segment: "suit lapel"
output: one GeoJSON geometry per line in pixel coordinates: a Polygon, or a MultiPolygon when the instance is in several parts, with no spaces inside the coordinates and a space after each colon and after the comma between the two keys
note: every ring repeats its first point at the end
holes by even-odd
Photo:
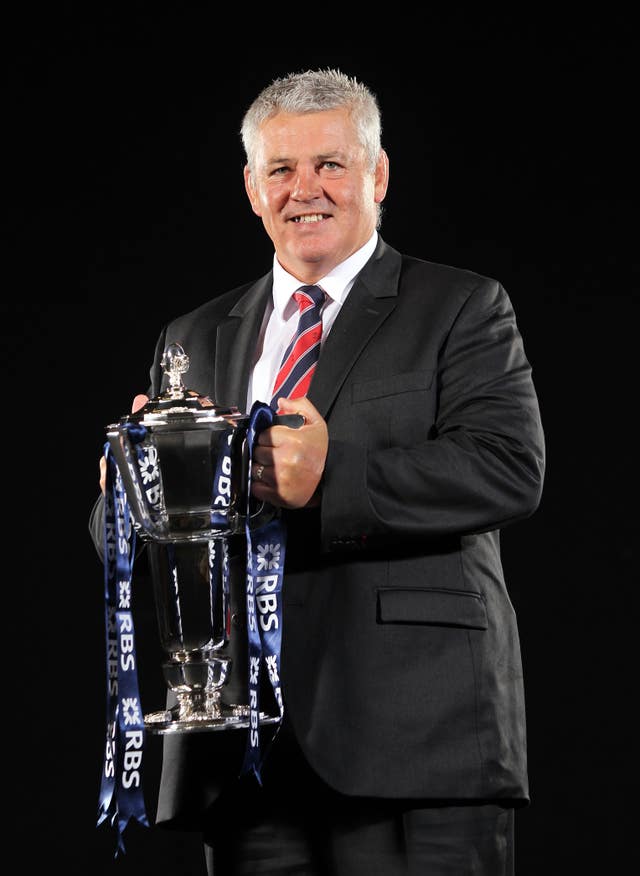
{"type": "Polygon", "coordinates": [[[272,287],[272,273],[270,272],[252,286],[233,307],[226,318],[219,325],[217,331],[215,366],[215,398],[223,404],[236,404],[241,412],[245,412],[247,391],[250,372],[253,362],[261,323],[272,287]]]}
{"type": "MultiPolygon", "coordinates": [[[[379,238],[375,252],[360,273],[341,310],[324,345],[309,394],[310,399],[322,416],[326,416],[345,379],[370,339],[394,308],[397,300],[401,255],[379,238]]],[[[217,331],[215,366],[215,401],[220,404],[235,404],[244,413],[247,389],[262,320],[272,288],[272,272],[269,272],[249,288],[219,325],[217,331]]]]}
{"type": "Polygon", "coordinates": [[[400,254],[384,243],[380,237],[373,256],[361,271],[337,317],[323,348],[309,392],[309,398],[323,417],[325,417],[348,374],[370,339],[396,305],[401,262],[400,254]]]}

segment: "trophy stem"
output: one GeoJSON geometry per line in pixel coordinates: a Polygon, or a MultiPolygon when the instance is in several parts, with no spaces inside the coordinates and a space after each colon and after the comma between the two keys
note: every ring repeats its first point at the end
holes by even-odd
{"type": "Polygon", "coordinates": [[[190,724],[196,722],[216,722],[223,719],[220,690],[193,689],[191,690],[173,690],[177,701],[173,707],[167,710],[152,713],[145,715],[145,723],[151,731],[161,728],[169,723],[190,724]]]}
{"type": "MultiPolygon", "coordinates": [[[[171,709],[145,714],[144,719],[145,728],[151,732],[159,734],[206,731],[234,728],[248,728],[250,723],[250,712],[248,706],[240,705],[226,705],[221,700],[220,690],[174,690],[177,702],[171,709]]],[[[279,718],[261,712],[260,719],[261,724],[275,723],[279,718]]]]}

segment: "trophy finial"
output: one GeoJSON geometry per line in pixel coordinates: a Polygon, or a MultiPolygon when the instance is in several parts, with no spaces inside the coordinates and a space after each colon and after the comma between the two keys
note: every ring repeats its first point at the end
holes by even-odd
{"type": "Polygon", "coordinates": [[[189,358],[182,346],[178,343],[171,343],[166,348],[162,358],[161,365],[165,373],[168,375],[170,384],[167,393],[170,398],[175,399],[182,398],[185,393],[185,387],[181,375],[187,372],[189,368],[189,358]]]}

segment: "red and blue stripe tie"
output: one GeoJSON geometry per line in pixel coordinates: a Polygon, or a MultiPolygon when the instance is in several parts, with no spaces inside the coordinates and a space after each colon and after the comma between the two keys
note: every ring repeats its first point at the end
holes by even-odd
{"type": "Polygon", "coordinates": [[[321,310],[326,293],[319,287],[314,285],[302,286],[293,294],[299,309],[299,319],[296,331],[284,354],[280,368],[274,384],[271,406],[276,410],[278,397],[298,398],[307,394],[319,355],[322,330],[321,310]]]}

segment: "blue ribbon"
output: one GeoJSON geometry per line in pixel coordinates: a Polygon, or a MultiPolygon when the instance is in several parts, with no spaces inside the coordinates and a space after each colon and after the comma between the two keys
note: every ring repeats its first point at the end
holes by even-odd
{"type": "Polygon", "coordinates": [[[232,469],[231,447],[235,430],[231,426],[221,433],[214,480],[211,509],[211,523],[212,527],[224,530],[228,528],[228,512],[231,500],[231,489],[232,481],[231,477],[232,469]]]}
{"type": "Polygon", "coordinates": [[[279,513],[266,523],[255,529],[251,527],[251,474],[254,445],[260,432],[274,423],[275,412],[270,406],[260,402],[255,402],[250,413],[247,435],[248,457],[248,478],[246,519],[247,563],[246,592],[249,659],[249,712],[250,722],[246,753],[241,774],[252,773],[261,785],[262,759],[260,751],[260,703],[259,688],[260,674],[264,662],[279,710],[279,722],[275,734],[282,722],[284,711],[280,682],[280,658],[282,635],[282,590],[286,540],[286,529],[279,513]]]}
{"type": "MultiPolygon", "coordinates": [[[[107,463],[107,483],[105,493],[105,616],[107,659],[107,726],[97,825],[108,819],[118,832],[116,853],[125,851],[123,832],[131,819],[148,826],[142,789],[142,771],[145,731],[138,686],[133,617],[131,609],[131,586],[135,547],[135,531],[121,475],[107,443],[104,450],[107,463]]],[[[251,471],[254,445],[261,431],[273,425],[275,413],[269,405],[256,401],[250,413],[247,434],[248,460],[246,521],[245,528],[247,547],[246,590],[249,662],[249,731],[242,773],[252,773],[261,784],[260,713],[259,681],[262,669],[266,668],[278,707],[281,725],[284,712],[280,683],[280,656],[282,637],[282,589],[286,539],[285,526],[279,513],[260,527],[252,528],[251,471]]],[[[128,467],[138,466],[148,501],[143,507],[151,506],[154,512],[163,512],[156,448],[145,444],[145,426],[129,424],[127,428],[135,460],[125,445],[128,467]]],[[[211,522],[213,527],[223,530],[229,527],[228,512],[230,504],[231,445],[234,430],[230,426],[221,439],[212,494],[211,522]]],[[[217,551],[216,538],[209,542],[210,580],[214,588],[222,564],[224,636],[230,634],[228,613],[229,567],[227,541],[222,537],[221,551],[217,551]]],[[[132,469],[134,485],[139,478],[132,469]]],[[[215,605],[215,593],[211,594],[211,605],[215,605]]]]}
{"type": "Polygon", "coordinates": [[[104,564],[105,622],[107,661],[107,726],[98,813],[98,826],[108,818],[117,831],[117,844],[115,856],[124,851],[123,832],[131,819],[148,826],[142,787],[143,758],[145,730],[138,686],[131,584],[135,547],[135,533],[121,476],[107,442],[105,449],[107,480],[105,495],[105,557],[104,564]]]}

